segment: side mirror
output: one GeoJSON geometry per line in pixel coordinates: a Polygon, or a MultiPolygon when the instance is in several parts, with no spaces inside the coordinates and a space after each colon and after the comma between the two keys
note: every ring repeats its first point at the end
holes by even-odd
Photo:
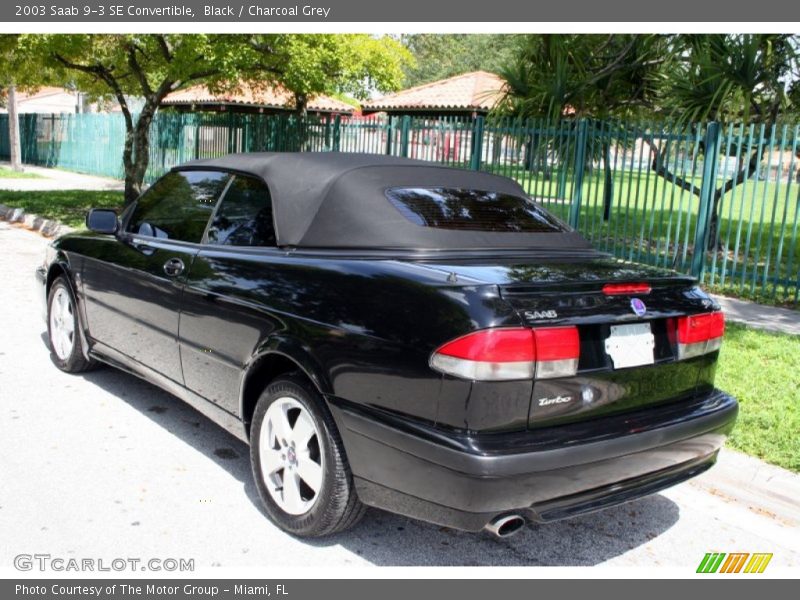
{"type": "Polygon", "coordinates": [[[89,210],[86,217],[86,225],[89,230],[94,232],[106,234],[116,234],[119,225],[116,211],[109,209],[94,208],[89,210]]]}

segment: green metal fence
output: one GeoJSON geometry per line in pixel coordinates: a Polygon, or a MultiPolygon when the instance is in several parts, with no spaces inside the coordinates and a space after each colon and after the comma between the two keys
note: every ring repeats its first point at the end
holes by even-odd
{"type": "MultiPolygon", "coordinates": [[[[311,116],[301,121],[290,115],[215,113],[177,113],[159,112],[153,124],[148,182],[173,166],[192,159],[237,152],[290,150],[360,152],[405,156],[465,168],[487,170],[517,179],[529,194],[587,236],[597,247],[623,259],[670,267],[696,275],[714,289],[747,297],[797,304],[800,275],[800,241],[798,237],[800,194],[800,130],[797,125],[742,125],[599,122],[590,120],[546,121],[478,118],[346,117],[311,116]]],[[[21,121],[23,162],[115,177],[122,176],[121,156],[125,133],[121,114],[23,115],[21,121]]],[[[8,158],[7,115],[0,115],[0,158],[8,158]]]]}

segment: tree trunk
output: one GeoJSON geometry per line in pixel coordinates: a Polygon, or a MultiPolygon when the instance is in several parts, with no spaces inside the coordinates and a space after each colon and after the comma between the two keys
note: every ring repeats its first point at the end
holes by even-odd
{"type": "Polygon", "coordinates": [[[504,136],[500,133],[495,133],[492,137],[492,165],[499,165],[502,155],[504,136]]]}
{"type": "MultiPolygon", "coordinates": [[[[740,185],[747,179],[753,176],[764,155],[768,150],[768,146],[764,145],[753,151],[747,165],[739,170],[735,177],[728,180],[720,187],[715,189],[713,199],[709,224],[709,232],[706,250],[713,251],[716,247],[716,240],[719,223],[719,206],[722,196],[731,191],[735,186],[740,185]]],[[[685,190],[701,199],[701,189],[692,182],[676,175],[670,171],[664,163],[664,157],[658,147],[651,141],[644,140],[651,148],[652,161],[651,169],[656,175],[685,190]]]]}
{"type": "Polygon", "coordinates": [[[524,149],[524,167],[526,171],[533,172],[535,169],[534,140],[534,136],[529,136],[525,141],[523,145],[524,149]]]}
{"type": "Polygon", "coordinates": [[[8,87],[8,119],[10,151],[10,161],[12,170],[19,171],[23,170],[21,159],[21,145],[19,120],[17,108],[16,90],[14,84],[8,87]]]}
{"type": "Polygon", "coordinates": [[[149,165],[150,133],[150,127],[155,114],[155,107],[147,101],[133,127],[127,129],[123,153],[123,163],[125,175],[125,182],[124,201],[126,205],[136,200],[142,191],[145,174],[149,165]]]}
{"type": "Polygon", "coordinates": [[[138,189],[135,185],[133,163],[134,127],[126,127],[126,135],[123,150],[123,165],[125,178],[124,183],[124,202],[126,206],[132,202],[138,197],[139,193],[138,189]]]}
{"type": "Polygon", "coordinates": [[[730,192],[735,186],[743,184],[745,180],[753,176],[767,149],[765,146],[760,153],[756,150],[753,152],[746,168],[740,170],[736,176],[727,181],[719,188],[715,189],[713,199],[707,244],[707,250],[712,251],[716,249],[717,243],[717,236],[719,228],[719,206],[722,198],[725,194],[730,192]]]}
{"type": "Polygon", "coordinates": [[[297,92],[299,93],[295,93],[295,112],[298,118],[305,118],[307,114],[308,103],[309,99],[307,94],[301,93],[297,92]]]}
{"type": "Polygon", "coordinates": [[[297,132],[296,149],[300,151],[306,151],[307,149],[308,136],[307,127],[307,110],[309,98],[307,94],[299,93],[295,93],[295,114],[297,121],[297,132]]]}
{"type": "Polygon", "coordinates": [[[715,199],[714,208],[710,218],[708,237],[706,245],[706,249],[709,251],[714,251],[717,246],[717,234],[719,226],[719,217],[716,208],[717,202],[715,199]]]}

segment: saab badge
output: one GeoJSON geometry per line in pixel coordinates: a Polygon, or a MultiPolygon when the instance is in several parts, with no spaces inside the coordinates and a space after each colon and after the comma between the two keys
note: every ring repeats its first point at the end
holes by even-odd
{"type": "Polygon", "coordinates": [[[630,302],[631,308],[635,314],[639,317],[644,316],[647,310],[645,303],[641,299],[637,298],[632,298],[630,302]]]}

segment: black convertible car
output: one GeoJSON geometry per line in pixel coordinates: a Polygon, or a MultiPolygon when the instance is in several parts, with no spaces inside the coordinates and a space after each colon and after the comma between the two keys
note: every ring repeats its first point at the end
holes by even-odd
{"type": "Polygon", "coordinates": [[[188,164],[169,171],[120,214],[95,208],[87,217],[88,230],[57,238],[38,272],[54,363],[65,372],[81,372],[100,362],[129,371],[173,393],[250,444],[253,475],[268,515],[282,528],[300,536],[320,536],[349,528],[372,506],[459,529],[509,535],[529,521],[548,521],[585,513],[649,494],[704,472],[711,466],[737,415],[737,401],[714,387],[714,374],[725,323],[719,307],[690,277],[611,259],[529,199],[518,183],[503,177],[398,158],[352,154],[237,154],[188,164]]]}

